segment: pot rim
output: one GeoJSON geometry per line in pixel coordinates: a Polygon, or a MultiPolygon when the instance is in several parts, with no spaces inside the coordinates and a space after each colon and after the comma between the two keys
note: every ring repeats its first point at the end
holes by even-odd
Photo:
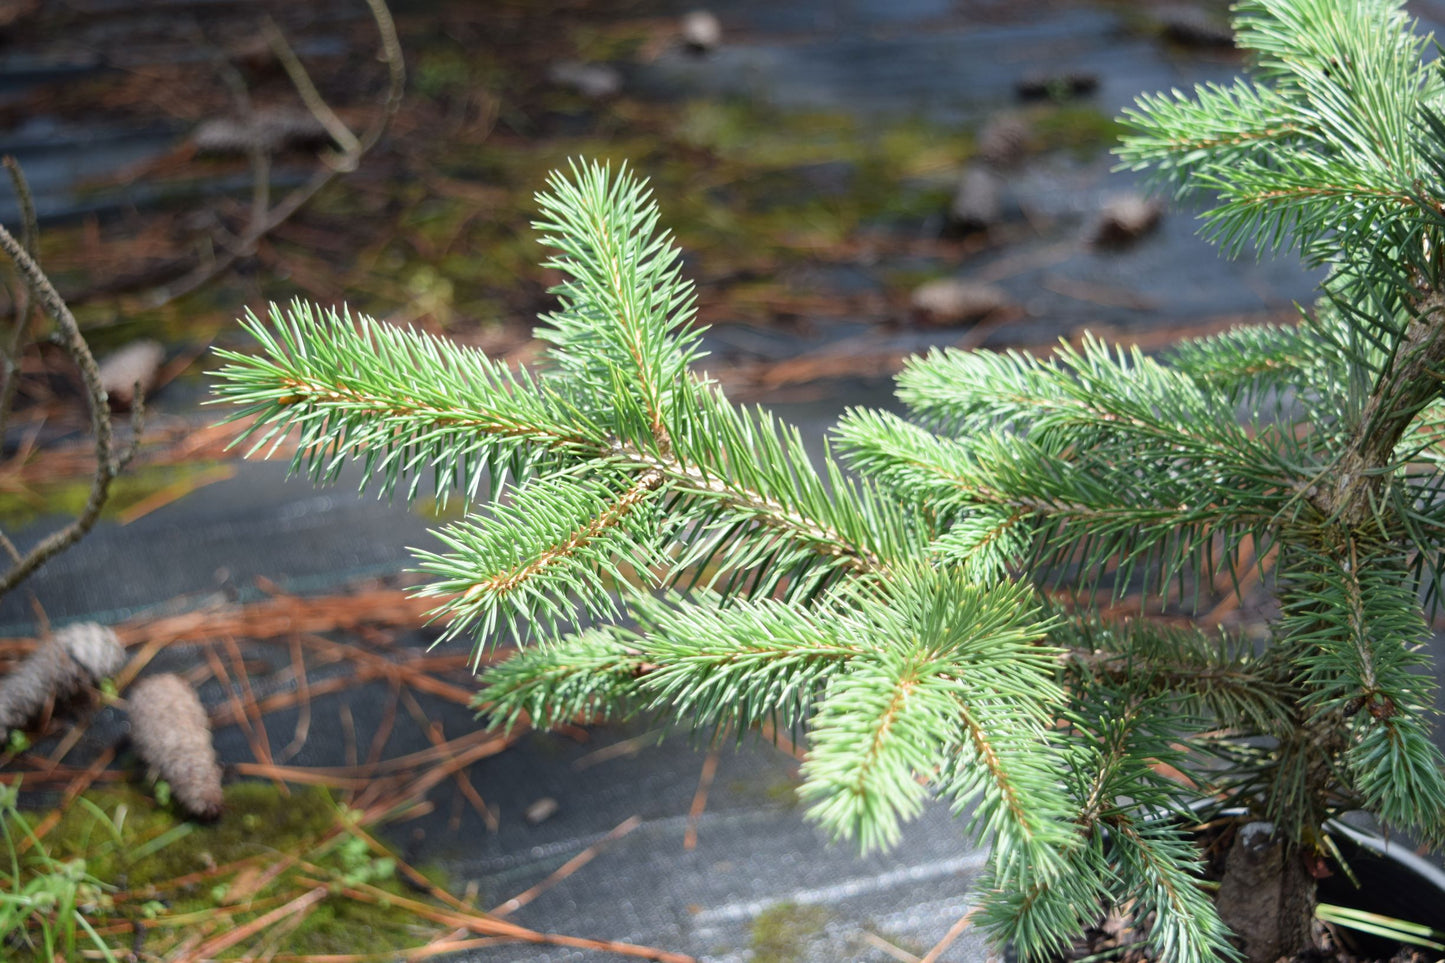
{"type": "Polygon", "coordinates": [[[1324,824],[1329,832],[1341,835],[1378,856],[1394,861],[1427,881],[1445,894],[1445,871],[1422,857],[1409,848],[1378,833],[1351,826],[1335,818],[1324,824]]]}

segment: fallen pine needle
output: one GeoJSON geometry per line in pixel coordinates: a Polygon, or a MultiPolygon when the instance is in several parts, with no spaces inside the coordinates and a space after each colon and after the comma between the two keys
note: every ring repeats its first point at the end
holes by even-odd
{"type": "Polygon", "coordinates": [[[706,755],[701,770],[698,785],[689,811],[683,845],[684,851],[693,851],[697,843],[697,827],[705,808],[711,785],[715,777],[718,761],[718,752],[714,748],[706,755]]]}
{"type": "Polygon", "coordinates": [[[212,467],[193,476],[163,487],[118,513],[116,517],[120,525],[125,526],[153,512],[185,497],[198,489],[233,478],[237,469],[232,465],[227,464],[212,467]]]}
{"type": "Polygon", "coordinates": [[[919,963],[936,963],[942,954],[971,924],[975,909],[970,909],[959,918],[945,935],[922,959],[919,963]]]}
{"type": "Polygon", "coordinates": [[[633,815],[592,845],[586,848],[538,883],[492,910],[490,915],[503,916],[528,904],[541,894],[586,865],[607,845],[631,833],[642,824],[641,816],[633,815]]]}
{"type": "Polygon", "coordinates": [[[864,929],[861,934],[862,939],[901,963],[921,963],[920,958],[878,935],[864,929]]]}
{"type": "Polygon", "coordinates": [[[203,960],[213,958],[223,951],[237,944],[295,914],[303,912],[326,897],[328,892],[328,886],[318,885],[287,903],[246,923],[194,948],[182,960],[203,960]]]}

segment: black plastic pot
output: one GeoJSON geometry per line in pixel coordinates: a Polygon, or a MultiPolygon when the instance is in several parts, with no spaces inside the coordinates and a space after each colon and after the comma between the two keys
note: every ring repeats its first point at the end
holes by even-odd
{"type": "MultiPolygon", "coordinates": [[[[1334,821],[1328,829],[1359,883],[1358,888],[1343,871],[1319,881],[1318,901],[1375,913],[1436,928],[1445,928],[1445,871],[1417,855],[1403,841],[1386,839],[1334,821]]],[[[1355,931],[1341,929],[1341,934],[1362,955],[1391,956],[1398,947],[1391,941],[1355,931]]]]}
{"type": "MultiPolygon", "coordinates": [[[[1421,857],[1401,841],[1389,839],[1333,820],[1328,825],[1329,832],[1354,875],[1354,880],[1333,865],[1334,874],[1318,881],[1317,901],[1379,914],[1406,922],[1426,925],[1436,929],[1445,928],[1445,871],[1421,857]]],[[[1337,930],[1351,953],[1361,957],[1388,960],[1401,948],[1397,941],[1341,927],[1337,930]]],[[[1015,949],[1011,943],[1004,953],[1005,963],[1020,963],[1015,949]]],[[[1220,815],[1239,815],[1239,811],[1228,811],[1220,815]]]]}

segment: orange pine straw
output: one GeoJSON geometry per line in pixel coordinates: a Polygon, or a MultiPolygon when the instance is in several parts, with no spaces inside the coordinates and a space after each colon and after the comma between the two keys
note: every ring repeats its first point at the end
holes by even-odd
{"type": "Polygon", "coordinates": [[[163,645],[179,642],[203,642],[228,634],[256,641],[289,637],[292,633],[313,634],[322,632],[352,630],[367,624],[412,628],[419,626],[438,603],[433,599],[419,599],[403,589],[373,589],[364,592],[313,597],[279,595],[249,604],[196,611],[158,618],[138,617],[114,627],[123,645],[130,646],[146,641],[163,645]]]}
{"type": "MultiPolygon", "coordinates": [[[[359,825],[341,821],[323,840],[345,830],[363,839],[378,851],[387,851],[363,828],[380,820],[404,817],[428,805],[424,795],[444,780],[455,779],[463,798],[493,824],[496,818],[464,773],[470,764],[505,750],[523,735],[476,730],[450,740],[426,720],[416,692],[470,706],[475,692],[442,676],[447,673],[470,674],[470,654],[420,655],[396,644],[376,627],[416,625],[424,604],[402,592],[379,590],[307,600],[279,593],[259,603],[127,623],[117,628],[123,643],[136,653],[117,679],[122,692],[168,644],[201,643],[203,662],[185,675],[193,682],[212,677],[226,689],[227,698],[212,714],[212,726],[239,725],[256,759],[233,766],[238,775],[270,779],[281,785],[321,785],[354,793],[359,825]],[[281,759],[291,758],[307,741],[313,701],[320,696],[384,679],[393,693],[381,729],[373,735],[366,762],[340,767],[299,767],[276,762],[265,728],[268,712],[299,705],[296,730],[281,759]],[[258,700],[242,645],[271,641],[287,647],[294,688],[258,700]],[[391,759],[382,758],[402,698],[430,740],[430,747],[391,759]],[[343,677],[314,681],[308,673],[327,663],[344,663],[353,669],[343,677]],[[356,632],[368,648],[316,635],[321,630],[356,632]]],[[[296,855],[246,858],[188,874],[164,885],[192,885],[207,879],[231,878],[230,895],[263,914],[238,926],[234,909],[219,907],[189,921],[190,932],[168,954],[173,963],[197,963],[264,936],[266,944],[329,895],[404,904],[420,918],[443,924],[447,929],[422,946],[382,953],[339,954],[326,957],[276,953],[273,946],[254,950],[260,959],[314,963],[356,963],[383,958],[423,961],[447,953],[515,941],[574,947],[669,963],[692,963],[691,957],[650,947],[538,932],[490,917],[435,885],[400,859],[397,871],[424,888],[440,905],[429,905],[365,886],[338,893],[321,878],[301,881],[307,889],[273,897],[257,895],[289,869],[310,865],[296,855]]],[[[17,768],[38,767],[29,777],[43,783],[66,782],[66,799],[36,827],[40,836],[55,826],[72,800],[97,780],[125,777],[107,768],[115,752],[108,750],[83,771],[63,764],[73,740],[63,740],[50,760],[23,753],[17,768]]],[[[643,824],[635,815],[507,904],[507,912],[523,906],[590,863],[605,847],[643,824]]],[[[716,765],[715,753],[707,763],[698,799],[703,806],[716,765]]],[[[0,639],[0,654],[27,651],[34,643],[0,639]]],[[[100,926],[107,933],[130,922],[114,918],[100,926]]],[[[695,800],[694,821],[702,808],[695,800]]]]}
{"type": "Polygon", "coordinates": [[[715,776],[718,763],[718,751],[714,749],[709,751],[704,760],[701,770],[698,785],[689,811],[683,845],[684,851],[693,851],[697,843],[697,827],[705,808],[711,785],[715,776]]]}
{"type": "Polygon", "coordinates": [[[774,745],[778,750],[800,762],[806,761],[806,753],[786,734],[780,730],[770,721],[764,720],[760,726],[760,733],[763,738],[774,745]]]}
{"type": "Polygon", "coordinates": [[[237,471],[233,465],[220,465],[198,473],[194,476],[163,487],[118,513],[117,520],[123,527],[149,514],[185,497],[202,488],[234,477],[237,471]]]}
{"type": "Polygon", "coordinates": [[[390,680],[388,701],[380,722],[375,732],[367,755],[366,764],[374,767],[379,761],[395,725],[396,713],[400,698],[401,684],[399,679],[394,678],[390,680]]]}
{"type": "Polygon", "coordinates": [[[358,823],[345,827],[350,834],[365,841],[374,852],[389,853],[394,859],[397,870],[414,884],[427,892],[440,901],[447,904],[464,913],[473,913],[474,908],[436,885],[419,871],[382,844],[358,823]]]}
{"type": "Polygon", "coordinates": [[[309,685],[309,678],[299,636],[293,635],[290,640],[292,675],[297,687],[298,707],[298,715],[291,742],[282,749],[281,758],[283,762],[290,760],[303,748],[309,736],[312,706],[309,685]]]}
{"type": "MultiPolygon", "coordinates": [[[[1239,580],[1238,592],[1233,591],[1233,585],[1227,585],[1219,590],[1225,598],[1199,621],[1204,627],[1214,627],[1229,613],[1236,609],[1245,595],[1257,585],[1263,575],[1272,570],[1278,554],[1277,547],[1271,547],[1257,565],[1251,564],[1253,556],[1252,541],[1248,545],[1248,556],[1241,550],[1241,557],[1238,567],[1245,570],[1239,580]]],[[[1228,578],[1227,574],[1222,578],[1227,582],[1228,578]]]]}
{"type": "Polygon", "coordinates": [[[588,864],[605,846],[627,835],[643,824],[640,816],[633,815],[613,829],[605,836],[569,860],[538,883],[490,911],[492,916],[504,916],[528,904],[541,894],[588,864]]]}
{"type": "Polygon", "coordinates": [[[281,780],[304,785],[319,785],[337,789],[362,789],[372,780],[365,775],[347,776],[334,772],[284,765],[252,762],[235,764],[233,768],[237,774],[272,780],[281,780]]]}
{"type": "Polygon", "coordinates": [[[391,904],[409,910],[419,916],[445,925],[463,928],[480,935],[499,936],[523,942],[564,946],[605,951],[665,963],[697,963],[693,957],[649,947],[612,941],[590,939],[554,934],[545,934],[485,915],[444,910],[364,884],[341,889],[344,895],[365,902],[387,901],[391,904]]]}
{"type": "Polygon", "coordinates": [[[214,958],[220,953],[283,920],[308,909],[326,897],[329,889],[324,885],[317,885],[288,903],[200,945],[174,962],[181,963],[192,960],[197,961],[214,958]]]}
{"type": "Polygon", "coordinates": [[[468,950],[508,944],[516,941],[497,937],[479,937],[468,939],[444,940],[407,950],[396,950],[377,953],[347,954],[278,954],[271,957],[272,963],[374,963],[388,963],[398,960],[415,963],[440,955],[468,950]]]}
{"type": "MultiPolygon", "coordinates": [[[[204,649],[206,659],[216,680],[224,687],[236,718],[246,738],[254,758],[263,765],[270,765],[269,748],[264,736],[264,718],[260,723],[261,734],[257,733],[252,717],[252,712],[243,704],[229,673],[217,652],[211,646],[204,649]]],[[[273,779],[279,792],[289,796],[289,791],[282,788],[281,780],[273,779]]],[[[245,675],[244,665],[238,667],[241,674],[245,675]]]]}
{"type": "MultiPolygon", "coordinates": [[[[481,817],[490,831],[494,833],[499,830],[499,821],[472,784],[463,767],[456,767],[452,773],[453,779],[463,797],[481,817]]],[[[433,745],[440,749],[445,743],[440,723],[426,720],[426,714],[410,692],[404,692],[401,697],[406,701],[408,710],[433,745]]]]}
{"type": "MultiPolygon", "coordinates": [[[[225,635],[222,640],[235,668],[235,675],[245,700],[240,704],[252,721],[248,729],[256,734],[255,747],[261,751],[256,760],[270,765],[274,763],[264,716],[257,705],[249,679],[250,673],[246,671],[243,658],[234,637],[230,635],[225,635]]],[[[277,783],[277,789],[283,796],[290,797],[290,789],[283,783],[277,783]]]]}
{"type": "Polygon", "coordinates": [[[936,963],[943,952],[971,925],[973,916],[977,908],[969,910],[957,920],[945,935],[922,959],[919,963],[936,963]]]}
{"type": "Polygon", "coordinates": [[[35,841],[43,838],[49,831],[55,827],[74,800],[89,787],[114,758],[115,752],[114,747],[105,749],[90,766],[71,781],[66,790],[59,805],[34,826],[31,833],[20,840],[16,847],[17,854],[25,854],[35,841]]]}

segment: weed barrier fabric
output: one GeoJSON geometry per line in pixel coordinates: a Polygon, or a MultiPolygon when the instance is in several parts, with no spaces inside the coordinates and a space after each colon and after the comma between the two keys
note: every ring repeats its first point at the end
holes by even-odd
{"type": "MultiPolygon", "coordinates": [[[[831,845],[804,817],[796,799],[797,759],[755,736],[718,746],[716,768],[701,815],[690,819],[708,747],[646,719],[592,730],[582,737],[536,732],[461,772],[497,818],[494,832],[452,778],[430,790],[431,813],[384,829],[383,837],[409,863],[438,869],[454,895],[476,888],[476,906],[493,908],[529,889],[635,816],[636,829],[598,847],[595,858],[505,917],[543,933],[632,942],[715,961],[887,961],[893,945],[920,957],[968,910],[970,885],[986,856],[968,843],[944,805],[934,806],[909,828],[897,850],[862,858],[851,844],[831,845]],[[524,814],[544,798],[556,801],[555,813],[534,825],[524,814]],[[684,848],[691,825],[696,846],[684,848]]],[[[239,463],[236,476],[125,526],[105,521],[79,546],[57,557],[0,606],[0,636],[33,634],[32,590],[54,625],[88,618],[104,622],[256,599],[258,577],[296,594],[340,592],[359,577],[400,572],[408,563],[407,547],[428,545],[427,520],[403,506],[356,494],[356,476],[319,490],[303,478],[286,480],[282,464],[239,463]]],[[[311,698],[309,734],[287,764],[300,767],[341,767],[366,754],[386,714],[390,686],[377,680],[311,698]]],[[[292,688],[288,646],[252,644],[238,636],[257,700],[292,688]]],[[[472,950],[452,958],[491,963],[605,960],[607,953],[563,947],[519,944],[472,950]]],[[[451,740],[480,725],[467,707],[412,690],[425,720],[451,740]]],[[[87,761],[122,742],[127,724],[118,709],[100,710],[69,759],[87,761]]],[[[217,726],[214,745],[231,781],[238,765],[257,761],[252,741],[238,724],[217,726]]],[[[385,742],[384,759],[430,748],[424,729],[402,708],[385,742]]],[[[184,672],[205,659],[200,645],[168,645],[144,673],[184,672]]],[[[298,728],[298,707],[266,713],[267,740],[279,758],[298,728]]],[[[941,960],[980,961],[987,956],[978,934],[964,933],[941,960]]],[[[421,628],[397,634],[395,653],[426,650],[438,633],[421,628]]],[[[308,685],[315,690],[354,667],[344,662],[308,670],[308,685]]],[[[209,709],[223,708],[232,695],[213,679],[199,687],[209,709]]]]}
{"type": "MultiPolygon", "coordinates": [[[[494,907],[531,888],[635,816],[641,824],[507,918],[542,932],[636,942],[713,961],[871,963],[924,955],[969,908],[969,888],[986,857],[962,838],[960,824],[941,806],[930,807],[889,854],[860,858],[849,845],[829,846],[796,806],[796,760],[757,739],[722,747],[692,850],[684,847],[705,753],[674,732],[661,741],[645,721],[593,730],[585,744],[554,734],[533,734],[464,773],[499,819],[495,833],[450,778],[430,790],[431,814],[387,828],[386,838],[406,860],[439,868],[453,894],[476,885],[478,906],[494,907]],[[556,813],[534,826],[523,813],[545,797],[556,801],[556,813]],[[617,744],[636,750],[607,759],[598,750],[617,744]]],[[[1029,64],[1055,62],[1101,75],[1096,110],[1108,115],[1139,93],[1232,76],[1235,64],[1186,62],[1125,31],[1110,11],[1073,9],[999,26],[949,21],[945,4],[880,0],[850,5],[852,22],[839,22],[835,4],[734,1],[714,5],[729,31],[716,55],[699,59],[671,51],[627,80],[664,96],[760,96],[771,108],[910,115],[921,110],[941,121],[972,124],[1012,104],[1014,82],[1029,64]]],[[[356,493],[354,475],[325,490],[286,475],[280,464],[236,464],[237,475],[123,527],[107,521],[0,603],[0,634],[29,636],[36,628],[32,591],[54,625],[89,618],[112,624],[135,615],[257,598],[259,576],[300,595],[335,590],[358,578],[401,571],[409,562],[408,546],[435,546],[422,516],[356,493]]],[[[992,268],[1024,312],[997,335],[1006,340],[1043,343],[1088,325],[1130,332],[1311,301],[1315,279],[1300,273],[1291,260],[1224,262],[1207,249],[1187,215],[1169,216],[1155,236],[1129,253],[1102,255],[1076,243],[1096,200],[1133,182],[1110,173],[1110,158],[1048,157],[1024,166],[1011,186],[1017,206],[1052,228],[976,258],[968,269],[992,268]],[[1120,305],[1097,296],[1116,289],[1132,296],[1120,305]],[[1049,245],[1068,248],[1053,261],[1049,245]]],[[[314,699],[309,738],[289,763],[300,766],[341,766],[380,729],[389,688],[369,682],[314,699]]],[[[621,959],[578,949],[519,944],[482,949],[453,958],[489,963],[621,959]]],[[[421,711],[451,739],[477,726],[463,706],[418,694],[421,711]]],[[[91,759],[125,733],[119,712],[100,712],[74,755],[91,759]]],[[[228,724],[216,732],[217,753],[231,767],[254,758],[242,728],[228,724]]],[[[426,749],[426,734],[407,720],[385,744],[388,758],[426,749]]],[[[939,958],[954,963],[986,959],[980,936],[970,929],[939,958]]],[[[267,715],[269,742],[279,750],[293,738],[298,709],[267,715]]],[[[146,669],[182,672],[201,655],[196,647],[176,646],[146,669]]],[[[214,681],[200,695],[214,709],[227,696],[214,681]]],[[[802,423],[805,434],[818,437],[831,415],[802,423]]],[[[436,636],[418,630],[404,644],[423,648],[436,636]]],[[[269,673],[252,680],[259,697],[273,690],[269,673]]]]}
{"type": "MultiPolygon", "coordinates": [[[[265,578],[295,593],[320,593],[363,577],[399,572],[409,564],[408,546],[426,546],[433,540],[426,519],[399,502],[389,505],[372,494],[357,495],[359,472],[345,473],[335,485],[314,488],[306,477],[287,478],[285,463],[235,462],[233,478],[211,485],[123,526],[104,519],[77,546],[51,559],[19,589],[0,600],[0,635],[33,634],[37,621],[29,593],[34,594],[54,624],[86,618],[112,624],[144,611],[181,610],[257,597],[256,578],[265,578]]],[[[15,538],[22,551],[58,523],[53,519],[40,521],[15,538]]]]}

